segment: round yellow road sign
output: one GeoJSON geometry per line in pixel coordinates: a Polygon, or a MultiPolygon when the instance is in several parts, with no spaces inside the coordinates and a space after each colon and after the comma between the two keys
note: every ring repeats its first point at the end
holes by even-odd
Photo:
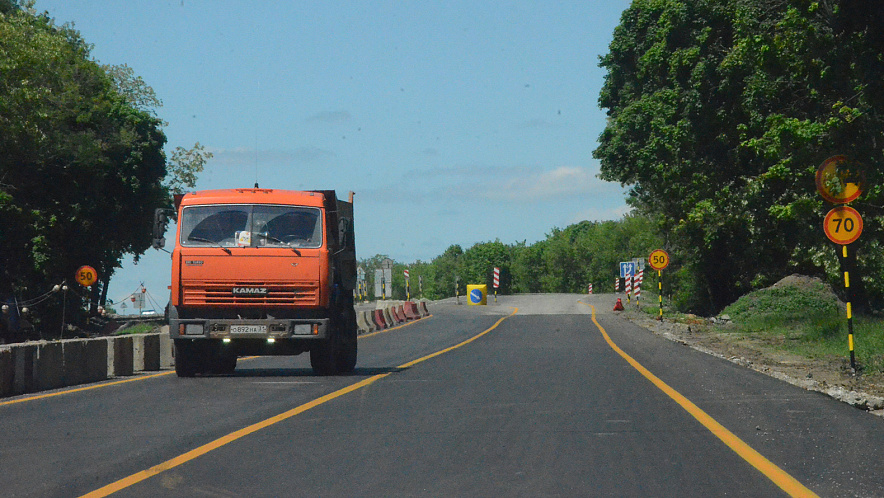
{"type": "Polygon", "coordinates": [[[864,173],[860,164],[850,161],[845,155],[836,155],[825,160],[817,170],[816,179],[817,190],[825,200],[835,204],[844,204],[853,201],[862,194],[864,187],[864,173]]]}
{"type": "Polygon", "coordinates": [[[655,270],[661,270],[667,267],[670,261],[670,258],[667,252],[661,249],[653,251],[650,255],[648,259],[649,265],[655,270]]]}
{"type": "Polygon", "coordinates": [[[76,271],[75,280],[82,285],[86,287],[93,285],[97,280],[97,272],[92,266],[82,266],[76,271]]]}
{"type": "Polygon", "coordinates": [[[824,220],[824,230],[829,239],[837,244],[844,245],[850,244],[857,240],[862,232],[863,228],[863,223],[860,214],[853,208],[846,206],[838,206],[829,211],[824,220]]]}

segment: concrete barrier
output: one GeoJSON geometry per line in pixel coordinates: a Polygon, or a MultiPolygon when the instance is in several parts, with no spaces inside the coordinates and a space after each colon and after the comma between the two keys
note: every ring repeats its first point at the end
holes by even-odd
{"type": "Polygon", "coordinates": [[[131,335],[133,343],[133,371],[156,371],[160,370],[160,333],[154,333],[152,334],[131,335]]]}
{"type": "Polygon", "coordinates": [[[36,353],[36,345],[20,345],[12,348],[14,374],[13,383],[13,394],[21,394],[29,392],[33,390],[33,358],[36,353]]]}
{"type": "Polygon", "coordinates": [[[15,370],[12,349],[4,348],[0,350],[0,397],[12,396],[13,392],[13,386],[15,370]]]}
{"type": "Polygon", "coordinates": [[[398,323],[398,321],[394,320],[393,314],[391,313],[391,309],[392,308],[388,307],[383,310],[385,321],[386,322],[388,327],[392,327],[398,323]]]}
{"type": "Polygon", "coordinates": [[[49,342],[45,341],[7,345],[0,348],[0,397],[23,394],[105,380],[113,376],[129,376],[138,371],[156,371],[174,366],[172,351],[172,342],[167,333],[149,334],[89,339],[77,339],[49,342]]]}
{"type": "Polygon", "coordinates": [[[407,302],[403,304],[403,306],[406,320],[417,320],[421,318],[420,312],[418,310],[416,303],[412,302],[407,302]]]}
{"type": "Polygon", "coordinates": [[[382,330],[388,327],[387,326],[383,310],[378,309],[373,311],[373,321],[376,326],[378,330],[382,330]]]}
{"type": "Polygon", "coordinates": [[[13,356],[14,369],[13,390],[13,394],[22,394],[34,391],[34,360],[37,353],[37,344],[24,344],[22,345],[17,345],[11,349],[13,356]]]}
{"type": "Polygon", "coordinates": [[[421,301],[420,303],[421,315],[425,317],[430,315],[429,310],[428,312],[426,301],[421,301]]]}
{"type": "Polygon", "coordinates": [[[107,361],[108,349],[106,341],[102,338],[90,339],[85,341],[84,354],[85,360],[84,373],[85,375],[83,383],[104,381],[108,378],[107,361]]]}
{"type": "Polygon", "coordinates": [[[68,386],[81,384],[87,382],[87,369],[86,344],[85,340],[76,339],[62,341],[61,344],[63,355],[63,385],[68,386]]]}
{"type": "Polygon", "coordinates": [[[368,317],[369,312],[365,311],[357,312],[356,315],[358,331],[359,334],[369,333],[375,330],[375,327],[371,323],[368,317]]]}
{"type": "Polygon", "coordinates": [[[119,336],[108,339],[108,349],[109,357],[108,361],[110,369],[108,373],[109,376],[130,376],[134,374],[134,357],[133,336],[119,336]]]}
{"type": "Polygon", "coordinates": [[[397,308],[400,308],[395,306],[390,308],[389,308],[391,315],[393,319],[397,324],[402,323],[405,321],[404,319],[397,308]]]}
{"type": "Polygon", "coordinates": [[[64,386],[64,352],[62,342],[47,342],[45,343],[40,343],[37,347],[33,362],[33,390],[38,391],[56,389],[64,386]]]}
{"type": "Polygon", "coordinates": [[[160,368],[165,370],[173,368],[175,364],[174,362],[173,341],[169,335],[168,330],[168,326],[165,326],[158,335],[159,335],[160,345],[160,368]]]}

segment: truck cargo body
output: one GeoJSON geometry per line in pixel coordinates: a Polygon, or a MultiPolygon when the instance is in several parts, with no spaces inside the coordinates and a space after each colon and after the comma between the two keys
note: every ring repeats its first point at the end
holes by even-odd
{"type": "Polygon", "coordinates": [[[178,207],[178,226],[173,253],[171,296],[168,315],[171,335],[176,348],[176,369],[182,377],[200,373],[225,373],[234,370],[237,355],[292,355],[310,351],[313,369],[322,374],[340,373],[352,370],[355,366],[356,328],[352,297],[355,284],[355,253],[352,203],[337,200],[333,191],[302,192],[255,188],[196,192],[183,196],[178,207]]]}

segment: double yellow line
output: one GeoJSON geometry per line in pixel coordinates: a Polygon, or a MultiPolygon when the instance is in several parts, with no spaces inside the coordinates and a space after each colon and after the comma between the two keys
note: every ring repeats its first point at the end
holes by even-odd
{"type": "MultiPolygon", "coordinates": [[[[239,439],[316,407],[334,399],[363,388],[391,374],[387,372],[373,376],[282,413],[229,434],[150,468],[131,475],[87,494],[82,496],[92,498],[103,497],[124,489],[161,473],[188,462],[239,439]]],[[[506,319],[516,314],[519,309],[515,308],[512,313],[499,319],[494,325],[479,334],[453,346],[396,367],[397,370],[407,368],[468,344],[487,334],[496,328],[506,319]]]]}
{"type": "Polygon", "coordinates": [[[648,380],[672,399],[738,455],[791,496],[796,497],[817,497],[813,492],[740,439],[688,399],[661,380],[616,345],[597,320],[595,307],[581,301],[580,303],[590,307],[592,311],[592,320],[595,324],[610,347],[648,380]]]}

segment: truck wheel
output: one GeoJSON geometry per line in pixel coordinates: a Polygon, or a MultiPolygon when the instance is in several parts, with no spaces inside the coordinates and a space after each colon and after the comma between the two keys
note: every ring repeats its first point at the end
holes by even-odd
{"type": "Polygon", "coordinates": [[[337,369],[339,373],[350,373],[354,371],[357,360],[358,344],[358,333],[355,312],[351,308],[347,315],[344,328],[342,331],[339,355],[337,359],[337,369]]]}
{"type": "Polygon", "coordinates": [[[234,373],[236,367],[237,361],[237,355],[223,354],[223,353],[218,357],[216,365],[218,373],[223,374],[230,374],[234,373]]]}
{"type": "Polygon", "coordinates": [[[192,341],[184,340],[174,340],[175,371],[178,377],[193,377],[200,371],[201,356],[197,347],[192,341]]]}
{"type": "Polygon", "coordinates": [[[310,349],[310,360],[311,366],[315,374],[324,376],[337,374],[338,341],[337,338],[337,332],[331,337],[310,349]]]}

